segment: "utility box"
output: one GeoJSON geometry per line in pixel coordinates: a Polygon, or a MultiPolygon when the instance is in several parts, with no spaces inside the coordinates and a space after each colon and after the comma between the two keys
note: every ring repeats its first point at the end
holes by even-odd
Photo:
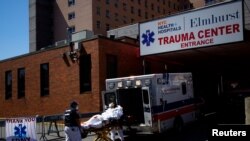
{"type": "Polygon", "coordinates": [[[88,30],[82,30],[84,31],[75,32],[77,33],[72,33],[71,37],[72,35],[71,39],[72,37],[71,41],[73,42],[81,40],[86,39],[92,38],[94,34],[92,31],[88,30]]]}

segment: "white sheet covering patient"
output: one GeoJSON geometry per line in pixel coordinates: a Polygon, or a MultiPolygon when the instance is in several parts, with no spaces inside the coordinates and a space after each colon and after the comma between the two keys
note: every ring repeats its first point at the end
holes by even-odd
{"type": "Polygon", "coordinates": [[[98,114],[93,116],[88,120],[87,121],[82,123],[81,125],[84,129],[95,128],[100,128],[104,125],[105,125],[106,122],[108,122],[108,120],[112,118],[113,119],[120,119],[123,114],[123,109],[122,107],[118,105],[117,104],[116,108],[114,103],[110,103],[109,106],[110,107],[101,114],[98,114]]]}
{"type": "MultiPolygon", "coordinates": [[[[95,115],[91,117],[88,121],[84,122],[81,124],[82,128],[86,129],[93,128],[100,128],[106,124],[108,123],[109,119],[120,119],[123,114],[123,108],[121,106],[117,105],[114,103],[110,103],[109,106],[109,108],[101,114],[95,115]]],[[[124,137],[122,127],[120,126],[116,126],[118,127],[114,127],[110,132],[110,136],[112,141],[115,141],[115,137],[116,133],[117,133],[121,141],[124,141],[124,137]]]]}

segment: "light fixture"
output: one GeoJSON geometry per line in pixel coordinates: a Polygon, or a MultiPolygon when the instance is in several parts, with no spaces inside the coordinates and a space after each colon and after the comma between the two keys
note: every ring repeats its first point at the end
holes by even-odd
{"type": "Polygon", "coordinates": [[[146,79],[144,83],[145,83],[146,86],[149,86],[151,83],[150,79],[146,79]]]}
{"type": "Polygon", "coordinates": [[[115,83],[114,82],[110,82],[108,85],[109,89],[113,89],[115,87],[115,83]]]}
{"type": "Polygon", "coordinates": [[[132,80],[127,80],[126,83],[126,87],[131,87],[132,85],[132,80]]]}
{"type": "Polygon", "coordinates": [[[118,82],[117,84],[118,88],[122,88],[123,87],[123,83],[122,82],[118,82]]]}
{"type": "Polygon", "coordinates": [[[135,83],[136,86],[141,86],[141,80],[136,80],[135,83]]]}

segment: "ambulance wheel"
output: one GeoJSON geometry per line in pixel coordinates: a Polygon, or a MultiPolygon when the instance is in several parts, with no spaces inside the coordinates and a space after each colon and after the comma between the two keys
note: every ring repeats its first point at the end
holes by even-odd
{"type": "Polygon", "coordinates": [[[177,132],[177,133],[182,131],[183,129],[183,124],[184,126],[182,118],[179,116],[175,118],[174,123],[174,131],[177,132]]]}

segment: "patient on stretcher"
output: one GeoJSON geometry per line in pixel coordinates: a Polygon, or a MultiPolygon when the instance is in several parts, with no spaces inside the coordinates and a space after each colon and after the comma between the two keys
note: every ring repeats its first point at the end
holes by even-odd
{"type": "Polygon", "coordinates": [[[110,103],[109,106],[110,107],[101,114],[98,114],[93,116],[88,120],[87,121],[82,123],[81,125],[83,129],[96,128],[100,128],[104,126],[109,123],[110,119],[116,119],[116,120],[120,119],[123,114],[123,110],[121,106],[117,105],[118,106],[114,107],[114,103],[110,103]]]}

